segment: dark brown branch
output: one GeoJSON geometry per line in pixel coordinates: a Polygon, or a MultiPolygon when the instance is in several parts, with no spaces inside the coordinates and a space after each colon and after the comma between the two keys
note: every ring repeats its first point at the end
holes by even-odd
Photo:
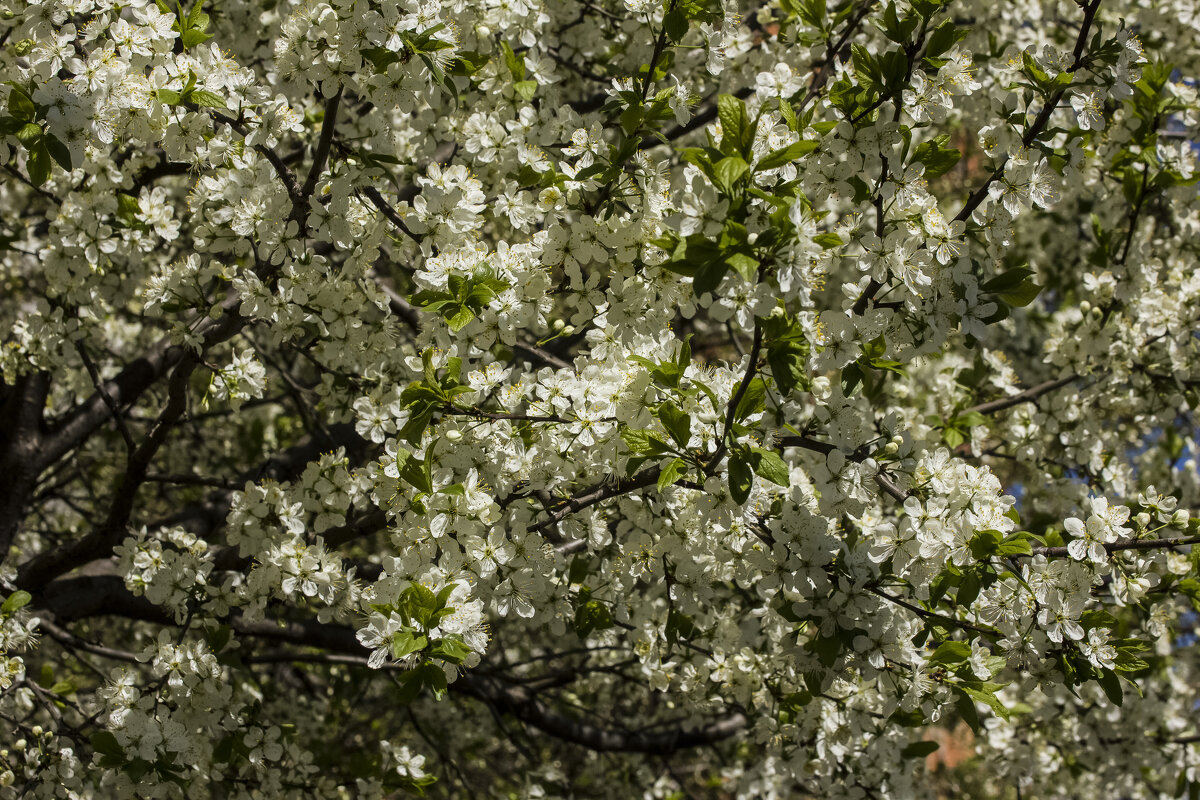
{"type": "MultiPolygon", "coordinates": [[[[1040,112],[1022,138],[1022,145],[1027,149],[1046,127],[1051,116],[1065,95],[1068,87],[1064,87],[1048,98],[1040,112]]],[[[966,222],[988,195],[988,191],[991,184],[1003,177],[1008,161],[1007,156],[986,181],[971,194],[966,203],[955,218],[956,221],[966,222]]],[[[1085,44],[1101,0],[1092,0],[1085,8],[1083,23],[1073,51],[1073,64],[1065,71],[1074,73],[1082,66],[1085,44]]]]}
{"type": "Polygon", "coordinates": [[[912,612],[924,619],[932,619],[944,622],[953,626],[972,631],[988,637],[995,637],[995,633],[966,621],[921,608],[902,599],[894,596],[876,587],[869,586],[865,587],[867,591],[887,601],[912,612]]]}
{"type": "Polygon", "coordinates": [[[167,402],[146,438],[129,457],[125,473],[121,476],[105,522],[82,538],[36,556],[20,566],[16,582],[19,587],[32,591],[44,585],[53,578],[87,562],[106,556],[119,541],[129,521],[138,490],[145,480],[149,465],[176,423],[186,410],[188,381],[198,362],[196,357],[189,357],[176,366],[170,380],[167,402]]]}
{"type": "Polygon", "coordinates": [[[326,102],[322,127],[317,145],[314,152],[313,161],[303,186],[300,191],[303,198],[310,198],[314,192],[317,181],[326,166],[336,126],[340,102],[344,87],[339,87],[338,92],[326,102]]]}
{"type": "Polygon", "coordinates": [[[747,391],[757,371],[757,360],[761,351],[762,343],[762,330],[756,319],[751,349],[749,354],[747,368],[737,390],[729,402],[720,442],[705,469],[706,474],[713,474],[727,451],[728,447],[728,442],[733,430],[737,408],[747,391]]]}
{"type": "Polygon", "coordinates": [[[526,353],[545,364],[554,367],[561,369],[573,369],[573,366],[564,360],[544,349],[535,345],[517,341],[512,346],[513,351],[520,351],[526,353]]]}
{"type": "Polygon", "coordinates": [[[77,351],[97,392],[108,408],[126,445],[127,451],[132,452],[136,449],[136,445],[119,408],[111,396],[109,396],[101,378],[98,370],[86,352],[84,348],[80,342],[77,346],[77,351]]]}
{"type": "Polygon", "coordinates": [[[45,440],[43,428],[45,406],[50,386],[50,374],[44,371],[26,374],[17,379],[12,389],[6,392],[4,402],[0,409],[0,473],[3,477],[3,487],[0,491],[0,563],[3,561],[27,511],[26,505],[36,486],[41,470],[37,465],[37,458],[44,447],[45,440]]]}
{"type": "Polygon", "coordinates": [[[641,471],[633,477],[623,481],[619,479],[609,483],[601,483],[582,490],[552,512],[549,518],[529,528],[531,532],[541,533],[547,530],[568,516],[605,500],[622,495],[656,484],[660,473],[658,468],[641,471]]]}
{"type": "MultiPolygon", "coordinates": [[[[1200,536],[1183,537],[1133,540],[1104,544],[1104,550],[1110,554],[1117,552],[1131,550],[1149,550],[1190,545],[1200,543],[1200,536]]],[[[1068,546],[1041,546],[1032,548],[1032,555],[1043,555],[1049,557],[1065,557],[1069,556],[1068,546]]]]}
{"type": "MultiPolygon", "coordinates": [[[[683,749],[715,744],[736,734],[748,724],[745,716],[737,712],[699,726],[651,733],[605,728],[565,716],[548,708],[534,692],[496,677],[469,671],[449,686],[451,690],[485,702],[501,713],[507,713],[555,738],[598,751],[646,753],[664,755],[683,749]]],[[[57,623],[96,616],[117,616],[168,625],[175,624],[161,609],[128,593],[118,576],[91,576],[56,580],[34,601],[37,606],[54,614],[57,623]]],[[[250,622],[235,614],[228,622],[238,634],[332,651],[324,654],[266,654],[257,657],[262,664],[278,660],[367,666],[366,652],[350,627],[308,622],[266,620],[250,622]]]]}
{"type": "MultiPolygon", "coordinates": [[[[781,438],[778,443],[780,447],[799,447],[823,454],[827,454],[837,449],[833,444],[816,440],[806,436],[791,436],[781,438]]],[[[874,474],[874,480],[881,489],[898,502],[903,503],[909,495],[886,473],[881,469],[874,474]]],[[[858,462],[865,460],[869,455],[865,451],[847,454],[847,459],[858,462]]]]}
{"type": "Polygon", "coordinates": [[[1076,374],[1041,383],[1014,395],[976,405],[959,412],[964,415],[973,412],[984,414],[989,414],[1004,410],[1028,402],[1036,404],[1038,399],[1042,396],[1070,384],[1079,379],[1076,374]]]}
{"type": "Polygon", "coordinates": [[[370,186],[360,189],[358,193],[367,197],[370,201],[384,216],[390,223],[401,231],[413,241],[420,242],[422,238],[411,231],[392,205],[388,203],[375,187],[370,186]]]}

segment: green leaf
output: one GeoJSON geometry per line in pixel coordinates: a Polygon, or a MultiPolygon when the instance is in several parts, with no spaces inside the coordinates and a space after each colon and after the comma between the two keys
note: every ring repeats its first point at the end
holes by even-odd
{"type": "Polygon", "coordinates": [[[471,76],[479,72],[490,60],[490,56],[479,52],[459,50],[447,70],[448,74],[459,76],[471,76]]]}
{"type": "Polygon", "coordinates": [[[746,161],[737,156],[728,156],[717,163],[714,168],[715,185],[727,194],[732,193],[735,183],[751,169],[746,161]]]}
{"type": "Polygon", "coordinates": [[[524,81],[526,72],[523,58],[517,56],[507,42],[501,42],[500,45],[504,56],[505,62],[515,82],[524,81]]]}
{"type": "Polygon", "coordinates": [[[756,170],[768,170],[780,167],[814,151],[819,148],[819,142],[808,140],[801,140],[786,147],[771,152],[757,163],[756,170]]]}
{"type": "Polygon", "coordinates": [[[1030,280],[1026,280],[1012,290],[1004,292],[998,294],[999,299],[1011,306],[1018,307],[1024,307],[1030,305],[1037,297],[1044,287],[1030,280]]]}
{"type": "Polygon", "coordinates": [[[398,690],[396,696],[396,702],[401,705],[411,704],[418,696],[423,683],[423,674],[418,668],[407,672],[402,672],[397,680],[398,684],[398,690]]]}
{"type": "Polygon", "coordinates": [[[776,452],[752,446],[750,450],[753,463],[754,472],[765,479],[785,488],[790,486],[790,471],[786,463],[776,452]]]}
{"type": "Polygon", "coordinates": [[[977,532],[969,542],[969,547],[973,556],[978,560],[985,560],[996,552],[1003,538],[1003,534],[991,529],[977,532]]]}
{"type": "Polygon", "coordinates": [[[582,584],[588,573],[589,569],[588,558],[578,555],[572,560],[568,574],[568,579],[570,584],[582,584]]]}
{"type": "Polygon", "coordinates": [[[750,381],[735,410],[734,421],[741,421],[754,414],[761,412],[765,406],[766,384],[761,378],[756,377],[750,381]]]}
{"type": "Polygon", "coordinates": [[[746,502],[750,494],[753,483],[753,469],[747,454],[737,452],[729,458],[729,487],[732,498],[740,505],[746,502]]]}
{"type": "Polygon", "coordinates": [[[663,455],[672,451],[660,438],[646,430],[638,429],[622,428],[620,435],[633,454],[663,455]]]}
{"type": "Polygon", "coordinates": [[[996,554],[1002,557],[1009,557],[1019,555],[1032,555],[1032,547],[1031,543],[1032,535],[1022,531],[1009,535],[996,549],[996,554]]]}
{"type": "Polygon", "coordinates": [[[441,700],[447,692],[447,681],[444,670],[439,666],[431,662],[427,662],[420,668],[423,683],[429,687],[437,700],[441,700]]]}
{"type": "Polygon", "coordinates": [[[936,58],[947,52],[959,41],[965,38],[970,31],[966,28],[957,28],[952,20],[948,19],[943,22],[928,36],[925,53],[925,58],[936,58]]]}
{"type": "Polygon", "coordinates": [[[921,163],[925,166],[924,175],[925,179],[929,180],[943,175],[955,166],[961,157],[960,151],[947,146],[950,136],[944,134],[933,139],[919,144],[914,153],[914,160],[921,163]]]}
{"type": "Polygon", "coordinates": [[[387,68],[392,64],[400,60],[399,54],[381,47],[368,48],[360,49],[359,53],[363,58],[371,64],[375,71],[382,74],[387,72],[387,68]]]}
{"type": "Polygon", "coordinates": [[[189,29],[181,34],[180,40],[185,50],[190,49],[213,38],[212,36],[197,29],[189,29]]]}
{"type": "Polygon", "coordinates": [[[660,473],[657,483],[658,490],[661,491],[667,487],[672,485],[687,473],[687,463],[681,458],[677,457],[670,462],[660,473]]]}
{"type": "Polygon", "coordinates": [[[514,89],[518,96],[527,102],[531,101],[535,95],[538,87],[538,83],[532,79],[514,82],[514,89]]]}
{"type": "Polygon", "coordinates": [[[940,746],[938,742],[924,740],[908,744],[901,752],[901,757],[907,759],[913,759],[924,758],[938,750],[940,746]]]}
{"type": "Polygon", "coordinates": [[[1110,669],[1101,669],[1099,677],[1097,681],[1107,697],[1113,704],[1119,707],[1123,705],[1123,688],[1119,677],[1116,672],[1110,669]]]}
{"type": "Polygon", "coordinates": [[[741,143],[743,136],[743,129],[748,127],[747,117],[744,105],[741,100],[732,95],[724,94],[718,96],[718,115],[722,128],[722,152],[729,153],[742,152],[741,143]]]}
{"type": "Polygon", "coordinates": [[[827,11],[826,0],[799,0],[795,3],[797,15],[808,25],[820,31],[825,30],[825,18],[827,11]]]}
{"type": "Polygon", "coordinates": [[[729,269],[729,265],[723,260],[716,260],[703,264],[693,277],[693,290],[698,298],[707,293],[714,293],[729,269]]]}
{"type": "Polygon", "coordinates": [[[959,641],[946,641],[941,643],[927,659],[927,663],[950,667],[964,662],[971,656],[971,647],[968,643],[959,641]]]}
{"type": "Polygon", "coordinates": [[[813,237],[812,241],[816,244],[820,245],[823,249],[828,249],[845,244],[838,234],[830,232],[825,232],[817,235],[813,237]]]}
{"type": "Polygon", "coordinates": [[[125,760],[125,752],[112,732],[106,730],[102,730],[94,733],[89,736],[89,741],[93,749],[97,752],[115,759],[125,760]]]}
{"type": "Polygon", "coordinates": [[[982,283],[980,287],[982,291],[993,293],[1001,293],[1014,290],[1029,277],[1035,274],[1034,270],[1024,266],[1008,270],[982,283]]]}
{"type": "Polygon", "coordinates": [[[465,304],[450,306],[455,309],[446,319],[448,325],[452,332],[456,333],[468,325],[476,316],[475,312],[465,304]]]}
{"type": "Polygon", "coordinates": [[[687,33],[689,26],[687,16],[679,8],[674,8],[664,16],[664,30],[672,43],[677,44],[682,40],[687,33]]]}
{"type": "Polygon", "coordinates": [[[427,494],[433,491],[432,482],[430,476],[430,464],[403,450],[397,450],[397,464],[400,477],[422,492],[427,494]],[[401,453],[405,454],[404,459],[401,463],[401,453]]]}
{"type": "Polygon", "coordinates": [[[786,99],[781,97],[779,100],[780,112],[781,116],[790,129],[794,132],[798,131],[800,127],[796,113],[793,107],[786,99]]]}
{"type": "Polygon", "coordinates": [[[36,115],[36,108],[32,100],[25,90],[15,83],[9,82],[10,90],[8,98],[8,109],[11,115],[16,119],[23,122],[33,122],[36,115]]]}
{"type": "Polygon", "coordinates": [[[186,26],[190,29],[195,29],[201,31],[206,30],[210,21],[209,16],[203,12],[203,4],[200,0],[196,0],[190,11],[186,21],[186,26]]]}
{"type": "Polygon", "coordinates": [[[35,123],[27,123],[18,129],[14,135],[25,148],[31,150],[42,140],[43,132],[41,126],[35,123]]]}
{"type": "Polygon", "coordinates": [[[956,707],[964,722],[966,722],[973,732],[978,735],[981,731],[982,727],[975,704],[970,696],[964,692],[957,692],[956,707]]]}
{"type": "Polygon", "coordinates": [[[392,635],[389,646],[393,659],[398,660],[423,649],[428,645],[428,639],[423,635],[410,630],[402,630],[392,635]]]}
{"type": "Polygon", "coordinates": [[[232,638],[232,628],[228,625],[222,624],[206,634],[207,643],[211,651],[215,654],[220,654],[228,644],[232,638]]]}
{"type": "Polygon", "coordinates": [[[697,636],[700,632],[693,619],[673,607],[669,609],[665,630],[666,637],[669,642],[675,643],[681,640],[689,640],[697,636]]]}
{"type": "Polygon", "coordinates": [[[594,630],[602,630],[612,627],[612,619],[608,607],[603,603],[597,600],[589,600],[577,608],[574,621],[574,627],[579,638],[583,639],[594,630]]]}
{"type": "Polygon", "coordinates": [[[686,447],[691,437],[691,421],[690,416],[669,400],[663,402],[658,408],[658,417],[674,441],[682,448],[686,447]]]}
{"type": "Polygon", "coordinates": [[[981,581],[978,573],[973,570],[965,573],[959,585],[955,600],[955,605],[961,608],[968,608],[977,598],[979,594],[981,586],[981,581]]]}
{"type": "Polygon", "coordinates": [[[725,264],[732,268],[746,280],[751,282],[754,278],[760,265],[759,260],[748,254],[743,252],[735,252],[728,255],[725,259],[725,264]]]}
{"type": "Polygon", "coordinates": [[[227,109],[227,106],[223,98],[213,92],[205,90],[195,90],[189,94],[188,99],[198,107],[220,109],[227,109]]]}
{"type": "Polygon", "coordinates": [[[1004,719],[1010,718],[1012,713],[996,696],[995,691],[1000,687],[995,684],[972,681],[965,681],[952,687],[965,694],[972,699],[986,704],[999,716],[1004,719]]]}
{"type": "Polygon", "coordinates": [[[121,220],[128,226],[136,225],[138,221],[137,218],[140,212],[140,206],[138,198],[132,195],[122,192],[118,192],[116,196],[117,202],[117,216],[121,220]]]}
{"type": "Polygon", "coordinates": [[[6,617],[10,617],[18,610],[29,604],[32,600],[32,596],[29,592],[22,590],[17,590],[8,596],[0,607],[0,614],[6,617]]]}
{"type": "Polygon", "coordinates": [[[472,651],[457,634],[451,634],[435,641],[429,651],[429,657],[438,658],[454,664],[462,664],[472,651]]]}
{"type": "Polygon", "coordinates": [[[71,158],[70,151],[64,143],[52,134],[45,134],[44,140],[47,150],[54,161],[65,171],[71,171],[71,158]]]}
{"type": "Polygon", "coordinates": [[[36,186],[41,186],[49,179],[51,172],[51,157],[44,141],[40,139],[30,150],[27,165],[30,181],[36,186]]]}

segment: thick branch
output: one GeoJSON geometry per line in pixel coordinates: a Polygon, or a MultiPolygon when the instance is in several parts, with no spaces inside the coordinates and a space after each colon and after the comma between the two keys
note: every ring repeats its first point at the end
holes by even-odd
{"type": "MultiPolygon", "coordinates": [[[[510,714],[549,735],[597,751],[634,752],[663,755],[684,749],[717,743],[734,735],[746,726],[746,717],[739,712],[697,727],[655,732],[614,730],[571,718],[550,709],[531,691],[493,676],[469,672],[450,685],[451,690],[486,702],[500,712],[510,714]]],[[[89,576],[55,581],[34,601],[38,606],[54,614],[58,623],[95,616],[120,616],[167,625],[174,624],[159,608],[126,592],[121,579],[115,576],[89,576]]],[[[247,621],[236,615],[229,620],[232,628],[241,635],[286,642],[325,650],[342,655],[318,660],[342,664],[366,665],[366,653],[351,628],[313,622],[247,621]]],[[[293,660],[311,661],[315,659],[300,656],[293,660]]]]}
{"type": "Polygon", "coordinates": [[[1073,383],[1080,376],[1070,375],[1065,377],[1041,383],[1014,395],[987,402],[965,409],[962,414],[977,412],[981,414],[989,414],[1004,410],[1027,402],[1036,403],[1041,396],[1073,383]]]}
{"type": "MultiPolygon", "coordinates": [[[[1117,552],[1131,550],[1149,550],[1190,545],[1200,543],[1200,536],[1153,539],[1132,540],[1105,544],[1103,549],[1110,554],[1117,552]]],[[[1052,547],[1042,546],[1032,548],[1032,555],[1043,555],[1049,557],[1069,557],[1068,546],[1058,546],[1052,547]]]]}
{"type": "Polygon", "coordinates": [[[130,518],[138,490],[145,480],[149,465],[176,423],[186,410],[188,381],[198,362],[193,356],[177,365],[171,377],[167,402],[147,437],[130,456],[125,473],[120,480],[107,516],[103,524],[81,539],[38,555],[21,566],[18,572],[17,585],[28,590],[37,589],[53,578],[80,565],[109,554],[124,532],[130,518]]]}

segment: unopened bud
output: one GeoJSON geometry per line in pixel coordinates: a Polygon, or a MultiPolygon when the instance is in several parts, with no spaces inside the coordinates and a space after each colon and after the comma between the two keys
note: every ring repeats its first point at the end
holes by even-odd
{"type": "Polygon", "coordinates": [[[447,431],[445,435],[447,439],[452,442],[456,442],[462,439],[462,433],[456,429],[452,429],[447,431]]]}

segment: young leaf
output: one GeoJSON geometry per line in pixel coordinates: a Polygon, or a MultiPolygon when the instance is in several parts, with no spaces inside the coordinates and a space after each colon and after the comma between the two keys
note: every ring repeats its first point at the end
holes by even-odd
{"type": "Polygon", "coordinates": [[[753,484],[753,469],[747,456],[741,453],[735,453],[729,459],[729,487],[732,498],[739,504],[744,504],[748,498],[753,484]]]}

